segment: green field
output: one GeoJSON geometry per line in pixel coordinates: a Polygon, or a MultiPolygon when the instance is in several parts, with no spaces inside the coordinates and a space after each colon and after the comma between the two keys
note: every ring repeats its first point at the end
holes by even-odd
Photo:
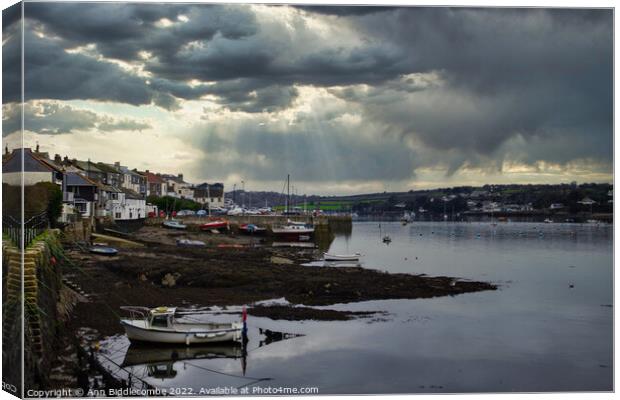
{"type": "MultiPolygon", "coordinates": [[[[353,203],[349,201],[321,201],[318,207],[316,203],[312,202],[306,203],[306,210],[316,210],[317,208],[323,211],[349,211],[353,203]]],[[[277,211],[283,211],[285,207],[284,205],[279,205],[272,208],[277,211]]],[[[302,209],[304,208],[304,203],[292,205],[291,207],[298,207],[302,209]]]]}

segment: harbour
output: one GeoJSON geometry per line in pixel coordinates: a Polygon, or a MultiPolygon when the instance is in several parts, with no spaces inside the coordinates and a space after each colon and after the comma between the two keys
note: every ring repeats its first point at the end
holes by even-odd
{"type": "MultiPolygon", "coordinates": [[[[609,350],[612,344],[608,328],[612,320],[612,286],[605,278],[611,270],[612,227],[603,225],[506,223],[493,226],[487,223],[417,223],[382,222],[380,226],[374,222],[353,222],[351,232],[336,234],[327,251],[340,254],[365,249],[359,266],[295,267],[321,258],[321,253],[311,248],[304,256],[281,253],[270,261],[292,260],[281,267],[281,273],[287,269],[305,268],[335,279],[331,270],[378,270],[394,274],[445,276],[464,282],[492,282],[497,290],[416,299],[388,298],[375,300],[366,296],[361,300],[331,297],[322,283],[310,297],[277,291],[257,293],[248,286],[228,291],[215,282],[204,288],[187,286],[181,280],[173,287],[142,289],[140,272],[111,258],[96,256],[83,266],[98,278],[98,284],[77,276],[73,278],[92,300],[76,305],[75,331],[90,325],[98,333],[88,344],[97,346],[96,358],[100,353],[122,365],[130,346],[114,313],[103,312],[98,297],[115,308],[122,301],[149,305],[174,304],[188,307],[215,306],[215,318],[238,322],[243,304],[248,305],[249,349],[268,339],[259,330],[278,332],[294,337],[247,353],[245,375],[270,379],[269,384],[259,381],[250,387],[275,384],[301,386],[306,381],[331,393],[356,393],[361,378],[367,382],[361,390],[372,393],[399,392],[476,392],[491,385],[494,391],[518,391],[530,386],[540,373],[549,378],[537,383],[537,390],[606,390],[612,368],[609,350]],[[105,274],[117,280],[109,292],[102,290],[105,274]],[[325,363],[338,367],[336,375],[315,368],[325,363]],[[352,364],[367,366],[351,375],[344,372],[352,364]],[[389,245],[380,240],[380,231],[393,237],[389,245]],[[580,364],[565,364],[567,356],[581,359],[580,364]],[[479,373],[492,377],[481,382],[473,378],[479,373]],[[379,365],[374,362],[378,351],[382,354],[379,365]]],[[[190,388],[192,394],[204,387],[245,387],[244,370],[232,343],[232,352],[216,357],[199,357],[158,359],[120,370],[101,357],[99,369],[106,367],[124,382],[127,368],[154,388],[190,388]],[[168,374],[154,373],[165,364],[168,374]],[[220,375],[221,370],[238,377],[220,375]]],[[[253,248],[245,250],[232,249],[241,264],[243,251],[254,253],[265,249],[253,248]]],[[[247,272],[242,275],[264,283],[271,280],[247,272]]],[[[165,351],[165,344],[146,348],[165,351]]],[[[224,259],[228,270],[239,268],[224,259]]],[[[360,288],[374,287],[371,283],[358,283],[360,288]]],[[[140,254],[141,260],[153,260],[146,254],[140,254]]],[[[157,270],[156,264],[149,262],[149,270],[157,270]]],[[[292,277],[284,278],[291,290],[292,277]]],[[[197,318],[213,320],[213,315],[197,318]]],[[[225,257],[220,248],[218,258],[225,257]]]]}

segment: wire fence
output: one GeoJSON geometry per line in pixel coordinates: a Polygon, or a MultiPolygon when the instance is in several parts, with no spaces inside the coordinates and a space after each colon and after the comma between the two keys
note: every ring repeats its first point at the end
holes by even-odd
{"type": "Polygon", "coordinates": [[[22,235],[23,237],[23,246],[26,247],[39,235],[49,228],[49,219],[46,212],[42,212],[31,217],[24,222],[23,227],[19,220],[9,215],[3,215],[2,222],[2,231],[4,235],[8,236],[11,240],[18,248],[22,249],[22,235]]]}

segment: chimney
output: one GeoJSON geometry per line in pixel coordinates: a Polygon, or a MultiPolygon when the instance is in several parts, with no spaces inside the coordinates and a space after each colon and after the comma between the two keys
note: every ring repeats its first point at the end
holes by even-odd
{"type": "Polygon", "coordinates": [[[59,164],[62,162],[61,156],[59,154],[55,154],[54,157],[54,161],[59,164]]]}
{"type": "Polygon", "coordinates": [[[181,173],[179,174],[178,175],[178,179],[182,181],[183,181],[183,174],[181,173]]]}
{"type": "Polygon", "coordinates": [[[149,170],[147,168],[145,171],[146,174],[149,174],[149,170]]]}
{"type": "Polygon", "coordinates": [[[9,154],[8,145],[6,145],[5,148],[5,154],[9,154]]]}
{"type": "Polygon", "coordinates": [[[115,167],[119,168],[120,166],[120,161],[116,161],[118,162],[114,162],[115,167]]]}
{"type": "Polygon", "coordinates": [[[35,152],[38,153],[39,153],[39,144],[37,141],[36,146],[35,152]]]}

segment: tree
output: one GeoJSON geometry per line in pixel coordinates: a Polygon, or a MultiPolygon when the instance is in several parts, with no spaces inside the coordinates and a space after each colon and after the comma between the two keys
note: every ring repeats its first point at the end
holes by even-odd
{"type": "Polygon", "coordinates": [[[56,228],[58,219],[61,216],[63,207],[63,197],[61,189],[57,185],[53,184],[50,186],[48,186],[48,198],[47,213],[48,219],[52,228],[56,228]]]}

